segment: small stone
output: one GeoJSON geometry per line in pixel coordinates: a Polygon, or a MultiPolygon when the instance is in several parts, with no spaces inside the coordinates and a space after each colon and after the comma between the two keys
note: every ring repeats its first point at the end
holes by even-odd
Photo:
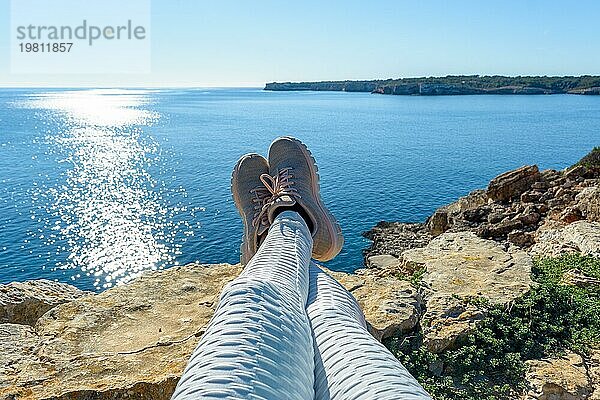
{"type": "Polygon", "coordinates": [[[508,233],[514,230],[520,229],[523,227],[523,223],[518,219],[506,219],[499,223],[494,225],[490,224],[485,224],[480,226],[477,230],[477,234],[483,238],[487,238],[500,239],[505,238],[508,233]]]}
{"type": "Polygon", "coordinates": [[[488,222],[492,224],[493,224],[497,223],[501,221],[505,218],[505,214],[501,212],[493,212],[488,215],[488,222]]]}
{"type": "Polygon", "coordinates": [[[431,235],[436,236],[441,234],[449,228],[450,224],[448,213],[446,209],[442,207],[442,208],[436,210],[427,220],[426,225],[431,235]]]}
{"type": "Polygon", "coordinates": [[[522,193],[520,198],[521,202],[526,203],[531,203],[538,202],[542,196],[544,194],[538,191],[527,191],[527,192],[522,193]]]}
{"type": "Polygon", "coordinates": [[[579,287],[586,288],[600,287],[600,279],[589,276],[585,274],[581,271],[577,269],[573,269],[564,273],[561,279],[561,283],[565,284],[579,287]]]}
{"type": "Polygon", "coordinates": [[[546,191],[539,199],[538,202],[541,203],[545,203],[551,199],[552,199],[552,194],[550,191],[546,191]]]}
{"type": "Polygon", "coordinates": [[[520,247],[527,247],[532,245],[534,241],[533,236],[529,233],[520,230],[516,230],[508,234],[508,241],[513,244],[520,247]]]}
{"type": "Polygon", "coordinates": [[[563,199],[559,198],[555,198],[548,200],[547,204],[550,209],[557,208],[558,208],[564,205],[565,204],[563,199]]]}
{"type": "Polygon", "coordinates": [[[536,212],[531,212],[521,216],[520,219],[523,224],[527,226],[529,225],[533,225],[539,222],[540,218],[540,214],[536,212]]]}
{"type": "Polygon", "coordinates": [[[568,194],[570,192],[562,187],[561,187],[554,193],[555,198],[561,198],[568,194]]]}
{"type": "Polygon", "coordinates": [[[395,269],[393,268],[398,269],[400,264],[400,260],[396,257],[388,254],[384,254],[378,255],[371,256],[367,258],[367,267],[370,268],[395,269]]]}
{"type": "Polygon", "coordinates": [[[568,169],[565,173],[565,177],[569,179],[574,179],[578,177],[582,177],[586,175],[587,171],[586,167],[582,165],[577,165],[573,167],[568,169]]]}
{"type": "Polygon", "coordinates": [[[417,247],[423,247],[432,239],[432,235],[428,231],[424,224],[418,223],[381,222],[370,230],[363,233],[363,236],[372,241],[370,247],[364,251],[365,261],[365,265],[368,265],[368,257],[375,255],[385,255],[400,256],[405,250],[417,247]]]}
{"type": "Polygon", "coordinates": [[[560,186],[566,182],[566,178],[563,176],[561,175],[557,177],[552,181],[552,186],[556,187],[553,189],[557,189],[559,185],[560,186]]]}
{"type": "Polygon", "coordinates": [[[576,207],[566,207],[560,215],[559,220],[567,224],[583,219],[583,217],[581,211],[576,207]]]}

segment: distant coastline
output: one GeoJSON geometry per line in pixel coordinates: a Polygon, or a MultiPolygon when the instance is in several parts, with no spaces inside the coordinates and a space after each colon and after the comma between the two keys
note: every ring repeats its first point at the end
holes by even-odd
{"type": "Polygon", "coordinates": [[[594,95],[600,95],[600,76],[566,76],[558,77],[536,76],[518,76],[514,77],[506,76],[452,75],[454,76],[409,78],[361,81],[332,81],[310,82],[272,82],[265,85],[264,90],[275,91],[330,91],[367,92],[379,94],[404,95],[423,95],[427,96],[444,95],[474,95],[493,94],[500,95],[505,94],[520,95],[565,94],[594,95]]]}

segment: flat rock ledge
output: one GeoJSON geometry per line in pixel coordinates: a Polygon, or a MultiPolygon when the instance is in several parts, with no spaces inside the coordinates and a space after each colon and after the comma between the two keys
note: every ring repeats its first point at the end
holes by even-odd
{"type": "Polygon", "coordinates": [[[358,302],[366,317],[372,335],[380,340],[413,330],[417,326],[422,315],[422,299],[416,288],[411,285],[409,281],[399,279],[393,276],[380,276],[367,269],[358,270],[356,274],[349,274],[331,271],[324,269],[351,292],[358,302]]]}
{"type": "Polygon", "coordinates": [[[46,312],[55,306],[76,299],[86,293],[70,285],[43,279],[30,281],[22,282],[15,282],[5,285],[0,285],[0,323],[10,323],[32,325],[46,312]]]}
{"type": "MultiPolygon", "coordinates": [[[[190,356],[214,311],[222,288],[242,271],[239,265],[220,264],[214,265],[196,265],[192,264],[147,274],[126,285],[115,287],[98,294],[84,293],[68,285],[46,282],[42,284],[45,288],[56,287],[60,294],[45,303],[49,309],[40,317],[40,307],[21,307],[19,312],[0,325],[0,400],[42,399],[47,400],[121,399],[169,399],[190,356]]],[[[365,273],[356,275],[328,271],[353,293],[363,308],[373,334],[379,339],[415,328],[419,320],[421,309],[418,295],[408,282],[389,277],[378,277],[365,273]]],[[[13,288],[22,286],[11,284],[12,298],[18,299],[25,296],[13,288]]],[[[37,282],[28,282],[25,288],[35,287],[37,282]]]]}
{"type": "Polygon", "coordinates": [[[535,245],[530,250],[530,254],[541,257],[556,257],[566,253],[579,253],[583,255],[591,255],[596,257],[600,257],[600,222],[581,221],[577,221],[563,227],[559,227],[540,229],[535,245]]]}
{"type": "Polygon", "coordinates": [[[0,324],[0,399],[120,399],[124,398],[147,399],[168,399],[173,391],[187,360],[213,313],[215,304],[222,287],[241,272],[240,266],[223,265],[178,267],[142,276],[130,284],[113,288],[99,294],[88,294],[50,309],[32,325],[0,324]]]}
{"type": "Polygon", "coordinates": [[[424,337],[424,341],[429,350],[436,353],[455,347],[458,340],[466,336],[476,323],[484,317],[484,312],[478,307],[469,303],[470,299],[484,299],[493,304],[506,304],[530,290],[532,282],[531,277],[532,259],[523,251],[507,251],[496,242],[479,238],[472,232],[459,232],[457,233],[445,233],[432,240],[426,247],[405,251],[400,257],[405,269],[425,269],[422,281],[424,306],[426,310],[420,322],[424,337]]]}

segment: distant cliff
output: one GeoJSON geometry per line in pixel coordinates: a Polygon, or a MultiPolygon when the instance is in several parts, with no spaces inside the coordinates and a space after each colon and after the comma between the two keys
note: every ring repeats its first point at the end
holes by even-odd
{"type": "Polygon", "coordinates": [[[279,83],[275,82],[266,84],[264,90],[279,91],[336,91],[359,92],[372,92],[378,89],[381,85],[381,81],[375,80],[373,81],[342,81],[320,82],[309,82],[291,83],[293,82],[279,83]]]}
{"type": "Polygon", "coordinates": [[[368,92],[381,94],[404,95],[463,95],[486,94],[517,94],[532,95],[537,94],[565,94],[600,95],[600,76],[570,76],[558,77],[536,76],[513,77],[501,76],[458,75],[458,76],[410,78],[363,81],[339,81],[266,83],[264,90],[277,91],[331,91],[368,92]]]}

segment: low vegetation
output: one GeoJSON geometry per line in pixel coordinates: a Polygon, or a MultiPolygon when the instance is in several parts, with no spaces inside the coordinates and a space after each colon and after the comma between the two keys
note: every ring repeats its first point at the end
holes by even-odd
{"type": "Polygon", "coordinates": [[[558,91],[565,91],[600,86],[600,76],[565,76],[561,77],[549,76],[504,76],[453,75],[442,77],[427,77],[415,78],[393,79],[382,82],[382,85],[393,85],[417,83],[428,83],[458,85],[464,85],[475,88],[495,88],[511,86],[519,86],[540,88],[558,91]]]}
{"type": "Polygon", "coordinates": [[[589,153],[580,160],[577,164],[578,165],[582,165],[588,167],[600,167],[600,147],[594,147],[590,153],[589,153]]]}
{"type": "Polygon", "coordinates": [[[600,76],[585,75],[581,76],[505,76],[495,75],[491,76],[473,75],[450,75],[439,77],[422,77],[357,81],[330,81],[308,82],[274,82],[266,84],[265,90],[311,90],[363,92],[369,92],[379,88],[391,86],[423,84],[432,84],[449,85],[455,87],[464,87],[476,89],[494,89],[506,87],[523,87],[543,89],[555,93],[566,93],[573,90],[579,90],[600,87],[600,76]]]}
{"type": "Polygon", "coordinates": [[[600,279],[600,258],[566,255],[558,258],[536,260],[532,277],[536,284],[530,292],[505,307],[491,306],[481,300],[469,300],[487,311],[487,317],[468,336],[457,349],[438,354],[431,353],[424,347],[421,333],[417,331],[407,336],[389,339],[385,344],[437,400],[494,400],[515,399],[525,388],[526,360],[552,356],[570,350],[585,356],[589,349],[600,347],[600,287],[596,285],[574,285],[564,279],[571,274],[600,279]]]}

